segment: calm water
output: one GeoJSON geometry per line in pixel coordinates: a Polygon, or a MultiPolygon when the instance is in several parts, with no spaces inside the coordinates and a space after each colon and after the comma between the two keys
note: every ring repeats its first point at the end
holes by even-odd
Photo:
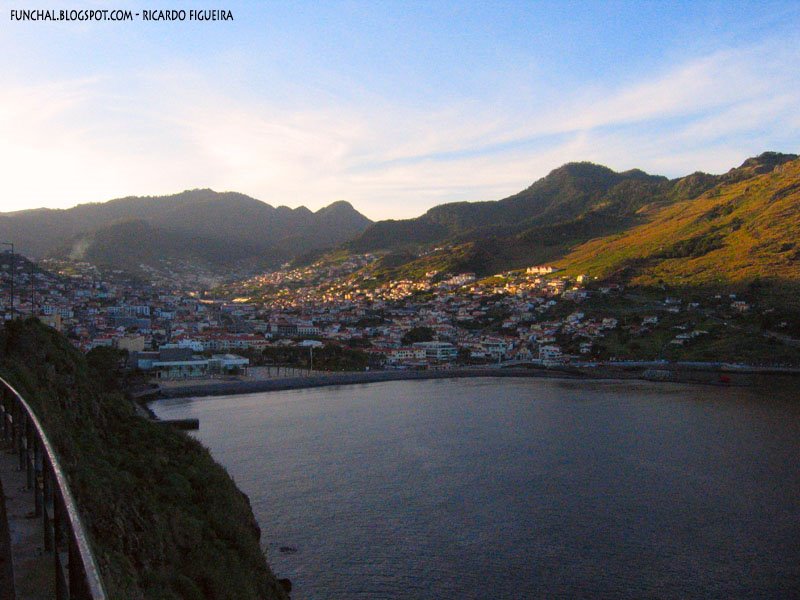
{"type": "Polygon", "coordinates": [[[270,562],[278,575],[294,581],[293,600],[325,598],[731,598],[786,598],[800,595],[800,399],[790,387],[721,388],[639,383],[597,383],[534,379],[476,379],[398,382],[188,400],[162,401],[151,406],[163,418],[199,417],[199,436],[249,496],[266,538],[270,562]],[[297,554],[279,553],[279,546],[296,546],[297,554]]]}

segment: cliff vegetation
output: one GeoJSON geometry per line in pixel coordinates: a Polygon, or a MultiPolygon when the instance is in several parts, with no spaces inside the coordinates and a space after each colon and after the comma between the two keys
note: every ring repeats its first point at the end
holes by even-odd
{"type": "Polygon", "coordinates": [[[286,598],[270,569],[260,546],[260,532],[246,496],[238,490],[230,477],[201,444],[189,436],[138,416],[109,373],[108,352],[85,357],[71,346],[63,336],[32,319],[7,323],[0,331],[0,374],[12,382],[35,410],[55,446],[88,530],[110,599],[117,600],[172,599],[219,599],[234,600],[286,598]]]}

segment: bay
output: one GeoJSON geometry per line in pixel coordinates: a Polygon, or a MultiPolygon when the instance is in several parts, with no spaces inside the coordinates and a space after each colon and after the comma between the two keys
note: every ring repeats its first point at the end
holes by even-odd
{"type": "Polygon", "coordinates": [[[340,598],[669,598],[791,597],[800,593],[800,407],[792,382],[742,388],[632,382],[480,378],[452,380],[403,381],[220,397],[158,401],[150,406],[160,418],[199,418],[201,426],[196,434],[249,497],[264,534],[269,561],[278,576],[292,579],[294,600],[340,598]]]}

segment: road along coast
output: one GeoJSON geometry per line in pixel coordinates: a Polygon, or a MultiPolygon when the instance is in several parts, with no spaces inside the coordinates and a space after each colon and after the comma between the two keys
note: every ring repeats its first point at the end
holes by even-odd
{"type": "Polygon", "coordinates": [[[779,370],[714,363],[632,363],[628,364],[618,363],[611,365],[598,365],[587,367],[532,368],[523,367],[503,368],[461,368],[441,370],[409,371],[374,371],[335,373],[331,372],[313,373],[304,376],[260,379],[219,380],[199,382],[188,381],[154,388],[147,399],[243,394],[260,392],[392,381],[460,378],[473,377],[540,377],[596,380],[613,379],[633,379],[682,383],[720,385],[758,385],[765,378],[800,375],[800,369],[783,369],[779,370]]]}

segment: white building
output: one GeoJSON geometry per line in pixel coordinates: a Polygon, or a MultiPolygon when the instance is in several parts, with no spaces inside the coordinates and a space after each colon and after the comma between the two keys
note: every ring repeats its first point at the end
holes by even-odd
{"type": "Polygon", "coordinates": [[[539,359],[547,366],[560,364],[564,362],[564,357],[561,348],[556,345],[547,345],[539,347],[539,359]]]}
{"type": "Polygon", "coordinates": [[[510,349],[510,344],[502,339],[484,339],[481,343],[481,347],[484,353],[494,360],[498,360],[506,357],[507,353],[510,349]]]}
{"type": "Polygon", "coordinates": [[[388,350],[387,361],[391,363],[413,360],[424,360],[426,357],[426,351],[424,348],[410,347],[402,347],[400,348],[395,348],[388,350]]]}
{"type": "Polygon", "coordinates": [[[317,326],[310,322],[298,322],[297,327],[297,335],[304,336],[309,336],[316,337],[321,335],[321,329],[317,326]]]}
{"type": "Polygon", "coordinates": [[[418,342],[413,344],[412,347],[416,349],[420,349],[424,350],[426,359],[443,362],[448,362],[456,359],[458,352],[457,348],[452,344],[444,342],[418,342]]]}
{"type": "Polygon", "coordinates": [[[555,267],[549,266],[531,266],[526,269],[526,273],[529,275],[541,275],[550,274],[556,271],[555,267]]]}

